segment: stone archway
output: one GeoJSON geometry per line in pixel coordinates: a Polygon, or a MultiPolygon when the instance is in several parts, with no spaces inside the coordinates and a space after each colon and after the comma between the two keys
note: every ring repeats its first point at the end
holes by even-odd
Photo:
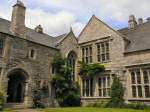
{"type": "Polygon", "coordinates": [[[71,78],[74,82],[75,78],[75,69],[76,65],[77,55],[74,51],[70,51],[72,52],[69,52],[67,59],[67,63],[69,67],[70,66],[72,69],[72,75],[71,73],[72,77],[71,78]]]}
{"type": "Polygon", "coordinates": [[[16,70],[12,70],[8,75],[8,86],[7,93],[8,97],[7,99],[7,103],[22,103],[24,102],[25,92],[26,86],[26,82],[28,77],[26,76],[28,76],[26,72],[24,70],[20,69],[14,69],[16,70]]]}

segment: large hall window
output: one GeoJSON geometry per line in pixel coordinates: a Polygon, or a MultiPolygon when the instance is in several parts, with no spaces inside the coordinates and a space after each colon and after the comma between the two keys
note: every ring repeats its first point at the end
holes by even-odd
{"type": "Polygon", "coordinates": [[[99,97],[110,97],[110,91],[111,85],[112,81],[111,83],[111,79],[110,75],[105,75],[107,76],[102,76],[98,79],[99,89],[99,97]]]}
{"type": "Polygon", "coordinates": [[[106,42],[101,42],[97,44],[97,61],[102,63],[107,62],[110,60],[110,55],[109,50],[110,52],[109,47],[109,41],[104,41],[106,42]]]}
{"type": "Polygon", "coordinates": [[[71,73],[71,77],[70,77],[74,82],[75,78],[75,69],[77,56],[75,52],[73,51],[71,51],[68,55],[67,61],[67,65],[71,68],[72,72],[71,73]]]}
{"type": "Polygon", "coordinates": [[[132,70],[130,74],[131,76],[131,81],[132,95],[133,98],[150,98],[150,69],[143,69],[139,70],[141,69],[135,69],[137,70],[132,70]]]}
{"type": "Polygon", "coordinates": [[[82,61],[86,63],[92,63],[92,46],[90,45],[88,46],[82,47],[82,61]]]}
{"type": "Polygon", "coordinates": [[[83,79],[82,82],[82,93],[84,94],[81,94],[85,97],[92,97],[93,95],[93,79],[92,78],[90,79],[83,79]]]}

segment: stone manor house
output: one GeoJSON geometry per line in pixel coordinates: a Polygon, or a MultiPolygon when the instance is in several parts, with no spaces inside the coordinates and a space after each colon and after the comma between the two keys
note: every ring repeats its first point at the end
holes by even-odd
{"type": "MultiPolygon", "coordinates": [[[[25,25],[25,14],[26,8],[22,2],[18,0],[16,4],[13,7],[12,17],[11,21],[0,18],[0,85],[7,93],[8,97],[6,102],[12,104],[19,103],[25,106],[32,106],[32,101],[33,91],[39,88],[46,88],[44,93],[43,102],[49,106],[53,106],[54,100],[54,89],[51,85],[50,80],[54,74],[52,68],[53,68],[51,64],[55,54],[57,53],[61,53],[63,57],[67,58],[70,65],[73,69],[72,75],[72,79],[79,82],[81,90],[81,95],[82,103],[86,104],[90,102],[97,102],[106,100],[110,98],[110,88],[112,83],[112,79],[113,75],[117,75],[121,80],[123,84],[126,89],[124,99],[125,97],[126,102],[138,101],[148,103],[150,104],[150,19],[149,17],[145,23],[141,17],[137,22],[133,14],[129,17],[128,26],[127,28],[116,30],[113,29],[93,15],[77,39],[72,30],[68,33],[55,37],[50,36],[44,33],[41,25],[39,25],[34,29],[27,28],[25,25]],[[97,63],[104,64],[106,68],[106,72],[96,75],[95,77],[83,79],[78,74],[80,65],[79,67],[78,61],[83,61],[89,64],[92,63],[97,63]]],[[[38,25],[38,19],[37,22],[38,25]]]]}

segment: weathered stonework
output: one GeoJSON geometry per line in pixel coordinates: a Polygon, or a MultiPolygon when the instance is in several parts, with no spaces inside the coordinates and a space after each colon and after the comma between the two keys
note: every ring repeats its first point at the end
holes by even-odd
{"type": "MultiPolygon", "coordinates": [[[[8,100],[12,99],[17,101],[19,98],[19,103],[23,103],[23,106],[30,107],[33,103],[33,97],[34,91],[40,89],[44,86],[46,86],[47,90],[46,94],[43,99],[44,104],[47,106],[54,106],[55,102],[54,96],[54,89],[51,84],[50,81],[53,75],[52,72],[52,67],[51,63],[56,53],[61,53],[63,57],[68,59],[70,53],[73,53],[75,57],[75,75],[74,79],[79,83],[81,90],[81,97],[83,105],[87,105],[89,103],[105,101],[109,101],[110,97],[99,97],[99,84],[98,79],[102,76],[111,75],[109,77],[113,77],[114,74],[118,76],[126,89],[124,97],[126,102],[131,101],[142,101],[148,103],[150,102],[150,98],[146,98],[144,93],[144,98],[141,97],[133,98],[132,94],[132,90],[131,71],[135,69],[139,69],[142,75],[141,79],[143,80],[144,76],[142,70],[146,68],[150,69],[150,59],[149,42],[147,37],[150,35],[149,31],[150,27],[150,22],[144,23],[139,25],[139,27],[137,23],[134,29],[128,29],[128,28],[117,31],[111,28],[96,17],[92,15],[92,17],[86,26],[83,30],[78,38],[76,38],[72,30],[67,34],[62,35],[57,37],[52,37],[44,33],[43,29],[40,25],[34,30],[25,27],[25,7],[22,2],[18,1],[14,8],[11,22],[0,18],[0,40],[3,40],[3,48],[0,48],[0,50],[3,50],[0,59],[0,86],[7,92],[9,96],[8,100]],[[82,48],[89,45],[92,47],[92,63],[97,63],[104,64],[107,70],[103,73],[97,74],[93,77],[93,83],[92,88],[93,96],[83,96],[83,87],[84,85],[82,79],[79,75],[80,66],[77,61],[82,61],[82,48]],[[105,41],[109,41],[109,50],[110,60],[104,63],[98,62],[97,54],[98,56],[97,44],[105,41]],[[140,41],[141,40],[146,43],[141,44],[140,41]],[[12,81],[15,87],[11,87],[12,81]],[[13,88],[13,94],[9,90],[13,88]],[[20,83],[22,91],[20,90],[20,83]],[[13,82],[18,81],[16,84],[13,82]],[[139,40],[138,36],[141,37],[139,40]],[[21,93],[18,95],[19,91],[21,93]]],[[[142,92],[145,93],[144,88],[142,88],[142,92]]],[[[112,78],[111,78],[110,83],[112,83],[112,78]]],[[[11,101],[12,104],[16,101],[11,101]]],[[[149,86],[150,88],[150,81],[149,86]]]]}

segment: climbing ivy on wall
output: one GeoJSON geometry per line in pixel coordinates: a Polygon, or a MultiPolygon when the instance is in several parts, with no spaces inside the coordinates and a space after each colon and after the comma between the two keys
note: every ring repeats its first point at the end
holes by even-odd
{"type": "Polygon", "coordinates": [[[79,62],[80,66],[80,68],[79,75],[83,77],[91,77],[95,75],[97,75],[101,72],[104,72],[105,70],[105,66],[101,64],[87,64],[83,62],[79,62]]]}
{"type": "Polygon", "coordinates": [[[52,64],[53,68],[54,68],[55,74],[52,79],[51,82],[53,86],[55,89],[55,97],[57,100],[60,106],[64,107],[71,106],[80,106],[80,90],[78,84],[76,82],[72,81],[71,74],[72,70],[71,68],[67,66],[67,60],[63,58],[62,57],[60,54],[56,54],[54,57],[52,64]]]}

